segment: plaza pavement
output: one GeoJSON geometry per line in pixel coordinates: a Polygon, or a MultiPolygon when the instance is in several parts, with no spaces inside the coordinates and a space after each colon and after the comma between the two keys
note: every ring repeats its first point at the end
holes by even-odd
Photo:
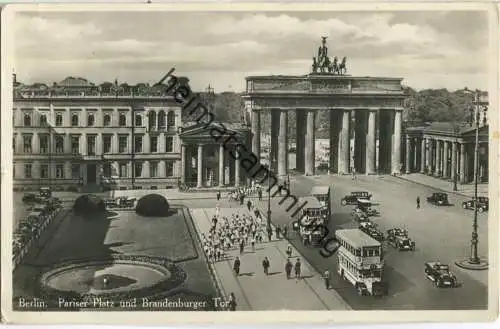
{"type": "MultiPolygon", "coordinates": [[[[407,174],[401,175],[396,177],[415,183],[426,186],[441,190],[448,193],[452,193],[462,195],[471,198],[474,196],[474,183],[467,184],[463,184],[457,183],[457,191],[453,191],[453,182],[429,176],[424,174],[416,173],[411,174],[407,174]]],[[[488,184],[482,183],[478,185],[478,196],[488,197],[488,184]]]]}
{"type": "MultiPolygon", "coordinates": [[[[217,280],[225,295],[229,295],[232,291],[235,295],[238,305],[237,310],[346,310],[351,309],[334,290],[326,290],[321,274],[315,271],[311,265],[293,247],[292,260],[293,265],[296,258],[300,258],[302,265],[302,274],[304,278],[300,280],[294,278],[287,280],[285,274],[284,267],[287,257],[285,251],[289,245],[286,240],[275,240],[256,245],[255,253],[247,246],[243,255],[239,255],[239,250],[228,251],[226,260],[210,264],[215,270],[217,280]],[[241,270],[238,278],[233,274],[232,265],[236,256],[240,256],[241,264],[241,270]],[[268,277],[264,274],[261,263],[266,256],[270,259],[271,266],[268,277]]],[[[200,235],[203,233],[207,234],[211,225],[211,219],[215,211],[215,208],[192,208],[190,211],[197,230],[200,235]]],[[[241,207],[233,208],[220,208],[220,215],[230,217],[232,213],[249,214],[248,209],[241,207]]]]}

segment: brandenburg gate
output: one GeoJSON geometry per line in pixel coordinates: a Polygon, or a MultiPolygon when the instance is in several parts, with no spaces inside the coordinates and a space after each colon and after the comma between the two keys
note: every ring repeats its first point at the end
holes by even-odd
{"type": "Polygon", "coordinates": [[[354,169],[357,173],[374,174],[378,173],[399,174],[401,167],[402,118],[404,94],[401,82],[403,78],[371,77],[356,77],[346,74],[346,57],[339,64],[336,57],[329,59],[325,36],[313,61],[311,73],[303,76],[287,76],[279,75],[246,77],[246,92],[244,96],[246,109],[251,115],[252,143],[252,152],[259,156],[261,152],[261,114],[271,112],[271,140],[270,157],[271,169],[280,177],[286,176],[288,171],[288,115],[291,110],[296,112],[296,169],[306,175],[315,175],[315,136],[317,112],[321,110],[329,110],[329,135],[330,142],[329,165],[329,173],[348,174],[354,169]]]}

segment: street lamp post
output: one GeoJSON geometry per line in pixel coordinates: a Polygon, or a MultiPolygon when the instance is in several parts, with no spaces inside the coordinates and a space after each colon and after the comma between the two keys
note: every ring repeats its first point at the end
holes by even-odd
{"type": "Polygon", "coordinates": [[[471,243],[471,250],[469,258],[455,263],[462,268],[473,270],[483,270],[488,268],[488,262],[478,257],[478,203],[478,170],[479,148],[479,129],[480,107],[480,91],[476,90],[474,93],[474,116],[471,118],[475,119],[475,141],[474,164],[474,196],[473,200],[474,206],[474,212],[472,232],[471,243]]]}

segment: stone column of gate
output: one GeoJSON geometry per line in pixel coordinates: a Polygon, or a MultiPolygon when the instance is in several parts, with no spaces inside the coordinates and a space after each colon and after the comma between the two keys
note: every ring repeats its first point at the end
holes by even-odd
{"type": "Polygon", "coordinates": [[[305,142],[305,175],[314,175],[315,171],[314,146],[315,148],[315,114],[314,110],[309,110],[307,113],[307,118],[305,142]]]}
{"type": "Polygon", "coordinates": [[[406,143],[405,166],[405,170],[406,174],[410,174],[411,172],[411,140],[409,136],[407,134],[406,139],[406,143]]]}
{"type": "Polygon", "coordinates": [[[339,152],[338,163],[338,170],[339,174],[349,174],[350,156],[349,130],[350,128],[350,110],[342,110],[342,124],[340,132],[339,152]]]}
{"type": "Polygon", "coordinates": [[[296,168],[299,172],[304,173],[305,167],[305,160],[304,156],[305,152],[304,151],[306,129],[307,112],[298,108],[296,111],[296,168]]]}
{"type": "Polygon", "coordinates": [[[366,138],[366,174],[370,175],[376,173],[376,118],[376,110],[368,110],[368,124],[366,138]]]}
{"type": "Polygon", "coordinates": [[[441,142],[440,140],[436,140],[436,157],[435,170],[434,175],[438,177],[440,176],[441,172],[441,142]]]}
{"type": "Polygon", "coordinates": [[[426,138],[427,147],[426,154],[426,172],[427,174],[431,174],[433,159],[432,161],[433,155],[433,143],[431,139],[430,138],[426,138]]]}
{"type": "Polygon", "coordinates": [[[412,165],[412,171],[413,171],[417,172],[418,168],[418,145],[419,147],[418,141],[418,137],[417,139],[416,137],[412,139],[413,143],[412,144],[412,158],[413,156],[412,165]]]}
{"type": "Polygon", "coordinates": [[[443,178],[449,178],[448,171],[448,167],[449,149],[449,142],[444,140],[443,162],[443,170],[442,174],[443,178]]]}
{"type": "Polygon", "coordinates": [[[280,110],[280,122],[278,140],[278,176],[280,180],[285,178],[283,177],[287,175],[288,167],[288,112],[285,110],[280,110]]]}
{"type": "Polygon", "coordinates": [[[339,150],[340,146],[339,145],[341,126],[341,111],[332,109],[330,111],[330,130],[329,134],[330,140],[329,139],[330,146],[329,169],[330,174],[339,172],[338,161],[339,154],[339,150]]]}
{"type": "Polygon", "coordinates": [[[197,187],[203,187],[203,144],[199,144],[198,146],[197,163],[197,187]]]}
{"type": "Polygon", "coordinates": [[[251,114],[251,119],[252,141],[252,151],[257,157],[260,161],[261,152],[260,150],[261,142],[260,138],[261,134],[261,132],[260,111],[256,111],[254,110],[251,114]]]}
{"type": "Polygon", "coordinates": [[[270,157],[269,162],[270,160],[270,165],[271,171],[276,174],[277,170],[278,152],[278,146],[280,119],[280,111],[272,108],[271,113],[271,130],[270,157]]]}
{"type": "Polygon", "coordinates": [[[420,166],[420,173],[422,173],[422,175],[425,171],[426,159],[428,156],[426,150],[426,140],[427,139],[423,138],[421,140],[421,147],[420,166]]]}
{"type": "Polygon", "coordinates": [[[452,146],[451,163],[451,179],[454,181],[456,179],[457,169],[457,144],[456,142],[452,142],[452,146]]]}
{"type": "Polygon", "coordinates": [[[223,144],[220,144],[219,148],[218,171],[218,183],[219,187],[225,186],[224,185],[224,155],[225,149],[223,144]]]}
{"type": "Polygon", "coordinates": [[[463,185],[466,181],[466,172],[465,168],[466,162],[466,152],[465,145],[464,143],[460,143],[460,181],[463,185]]]}
{"type": "Polygon", "coordinates": [[[401,152],[401,141],[402,119],[402,110],[396,109],[394,116],[394,130],[393,147],[391,172],[394,174],[400,174],[401,152]]]}
{"type": "Polygon", "coordinates": [[[235,174],[235,187],[239,187],[240,183],[240,160],[239,158],[235,158],[234,162],[235,174]]]}

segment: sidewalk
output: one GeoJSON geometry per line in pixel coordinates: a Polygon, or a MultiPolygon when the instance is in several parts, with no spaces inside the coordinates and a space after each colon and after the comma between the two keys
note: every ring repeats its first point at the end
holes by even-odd
{"type": "MultiPolygon", "coordinates": [[[[350,310],[349,305],[333,290],[326,290],[320,274],[316,272],[310,264],[293,248],[292,259],[293,265],[296,258],[300,258],[302,265],[302,273],[303,279],[299,280],[294,278],[287,280],[285,274],[284,267],[287,257],[285,251],[289,245],[286,240],[277,240],[256,245],[255,253],[251,251],[250,247],[246,247],[244,254],[240,255],[238,250],[228,251],[228,260],[213,263],[217,278],[225,295],[234,292],[238,304],[237,311],[252,310],[350,310]],[[233,261],[236,256],[240,256],[241,264],[241,271],[238,277],[234,275],[232,269],[233,261]],[[263,272],[262,261],[266,256],[270,259],[271,266],[268,277],[263,272]]],[[[215,209],[211,208],[189,209],[199,234],[208,232],[215,209]]],[[[230,216],[233,212],[248,213],[247,208],[220,208],[221,216],[230,216]]]]}
{"type": "MultiPolygon", "coordinates": [[[[470,198],[472,198],[474,194],[474,184],[461,184],[457,183],[458,191],[453,191],[453,183],[445,180],[433,177],[424,174],[415,173],[411,174],[406,174],[399,176],[395,176],[397,178],[413,182],[422,185],[441,190],[445,192],[458,194],[470,198]]],[[[488,184],[483,183],[478,185],[478,196],[488,196],[488,184]]]]}

